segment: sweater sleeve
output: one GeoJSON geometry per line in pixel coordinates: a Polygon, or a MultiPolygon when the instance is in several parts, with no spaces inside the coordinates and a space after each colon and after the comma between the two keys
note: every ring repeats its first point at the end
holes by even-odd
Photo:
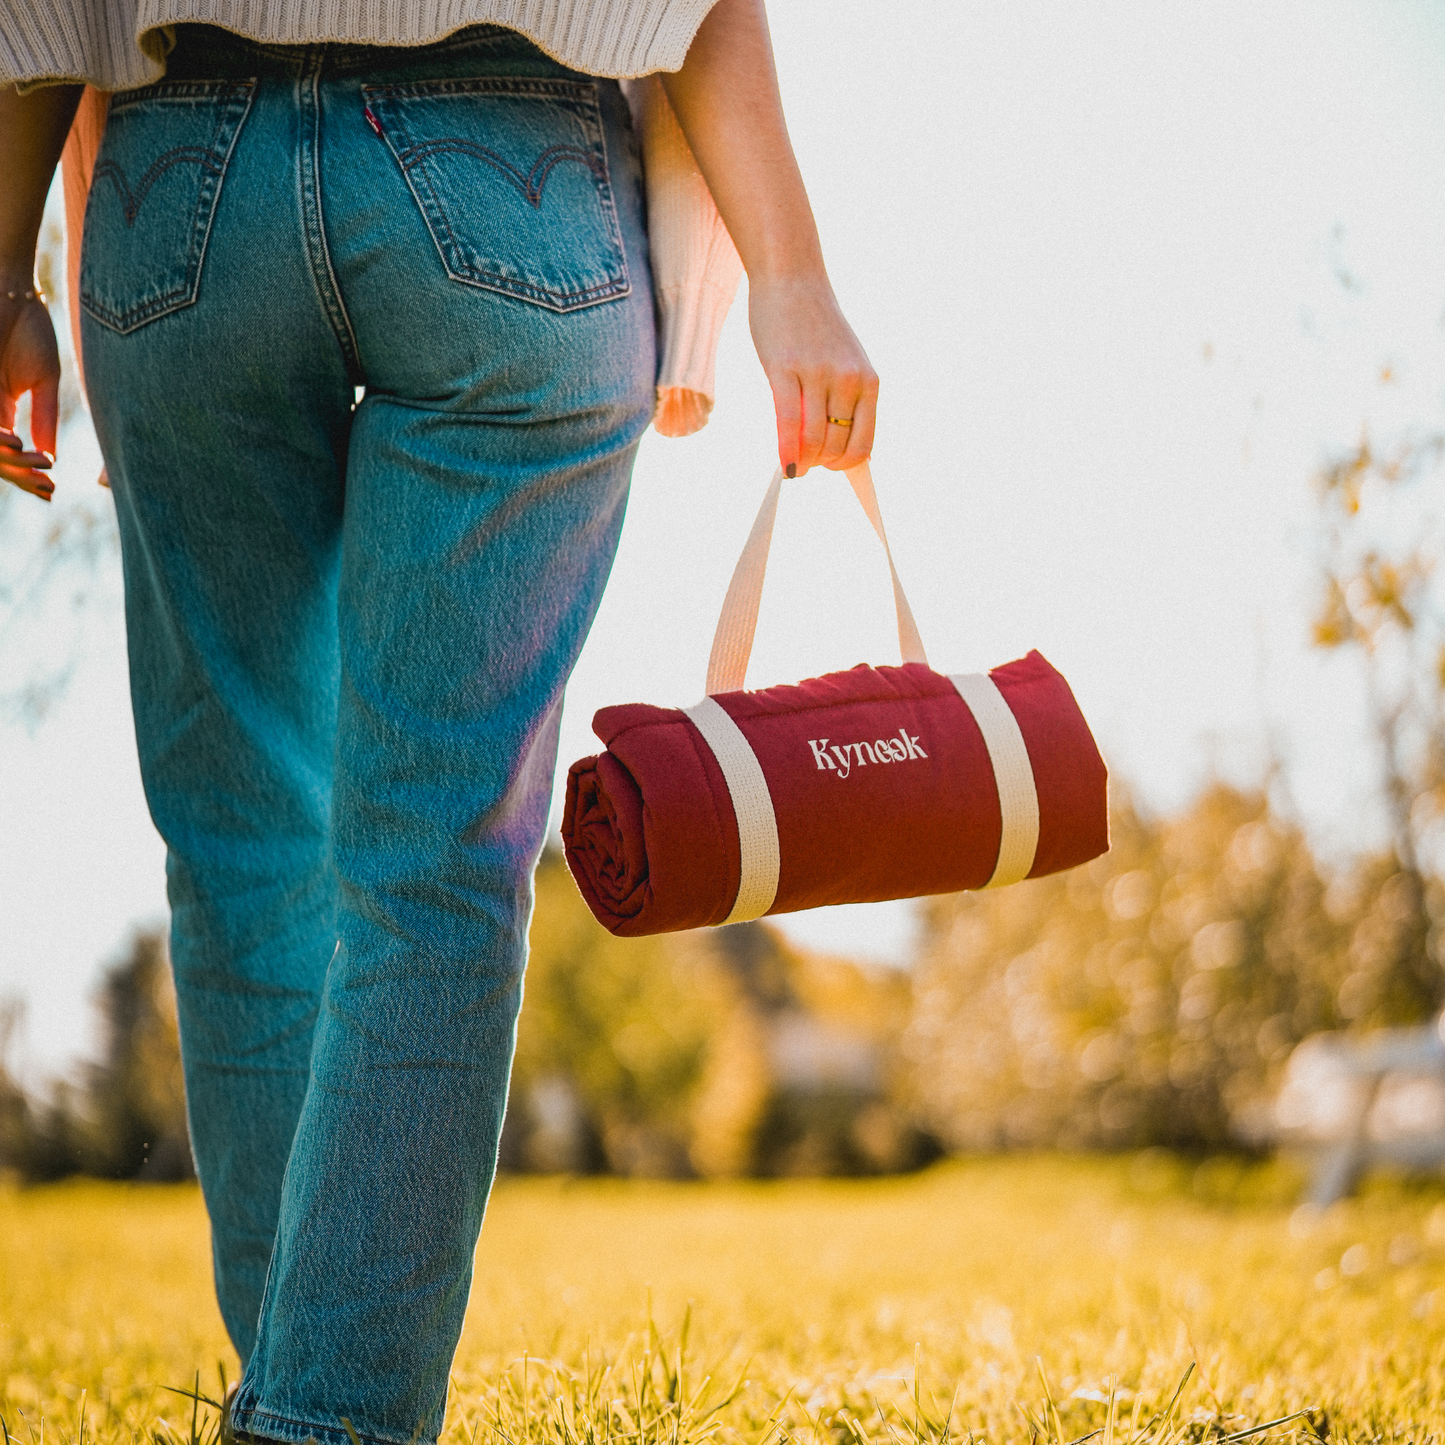
{"type": "Polygon", "coordinates": [[[744,268],[657,76],[624,84],[642,140],[648,207],[651,262],[659,325],[660,359],[654,428],[664,436],[685,436],[704,427],[714,403],[716,354],[722,326],[733,301],[744,268]]]}

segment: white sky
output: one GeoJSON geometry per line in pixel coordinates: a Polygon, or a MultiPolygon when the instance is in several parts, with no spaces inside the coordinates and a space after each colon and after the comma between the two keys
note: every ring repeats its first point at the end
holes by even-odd
{"type": "MultiPolygon", "coordinates": [[[[899,565],[936,667],[986,669],[1037,645],[1069,678],[1113,768],[1157,808],[1182,803],[1214,766],[1248,779],[1273,744],[1287,759],[1292,794],[1332,857],[1378,840],[1358,682],[1349,667],[1305,648],[1317,561],[1310,473],[1369,424],[1381,436],[1440,423],[1445,349],[1445,19],[1427,0],[1216,0],[1197,6],[1070,0],[911,0],[888,10],[857,0],[779,0],[772,16],[785,100],[838,292],[884,381],[875,474],[899,565]]],[[[27,1001],[22,1066],[52,1070],[90,1044],[89,988],[133,922],[164,916],[163,850],[146,816],[135,769],[114,566],[85,632],[85,659],[61,707],[32,735],[17,726],[0,733],[0,990],[27,1001]]],[[[625,537],[608,597],[569,694],[561,762],[595,750],[589,724],[596,707],[621,701],[692,702],[700,693],[716,610],[774,461],[771,408],[738,302],[723,341],[713,423],[692,440],[644,440],[625,537]]],[[[785,491],[751,681],[755,686],[896,656],[885,564],[842,479],[816,473],[785,491]]],[[[779,920],[816,946],[899,959],[908,949],[909,907],[880,904],[779,920]]],[[[7,680],[66,644],[69,605],[63,594],[27,640],[0,645],[7,680]]],[[[65,441],[61,494],[91,502],[95,444],[82,421],[65,441]]]]}

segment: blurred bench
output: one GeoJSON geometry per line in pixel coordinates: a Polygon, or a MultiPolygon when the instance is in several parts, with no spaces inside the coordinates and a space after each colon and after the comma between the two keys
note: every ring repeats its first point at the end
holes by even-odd
{"type": "Polygon", "coordinates": [[[1321,1034],[1305,1040],[1292,1052],[1273,1112],[1273,1138],[1278,1144],[1307,1155],[1311,1168],[1310,1201],[1323,1207],[1350,1194],[1366,1169],[1383,1164],[1428,1172],[1445,1166],[1445,1018],[1436,1023],[1377,1031],[1355,1037],[1340,1033],[1321,1034]]]}

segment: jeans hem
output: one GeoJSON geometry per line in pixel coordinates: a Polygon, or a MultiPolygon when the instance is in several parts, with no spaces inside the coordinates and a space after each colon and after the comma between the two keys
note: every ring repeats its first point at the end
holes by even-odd
{"type": "Polygon", "coordinates": [[[236,1441],[244,1445],[267,1445],[271,1442],[279,1442],[283,1445],[305,1445],[309,1441],[315,1441],[317,1445],[354,1445],[355,1440],[367,1445],[436,1445],[435,1439],[417,1433],[405,1436],[379,1433],[353,1425],[354,1435],[339,1421],[323,1424],[299,1420],[277,1415],[260,1408],[237,1410],[232,1417],[232,1432],[236,1441]]]}

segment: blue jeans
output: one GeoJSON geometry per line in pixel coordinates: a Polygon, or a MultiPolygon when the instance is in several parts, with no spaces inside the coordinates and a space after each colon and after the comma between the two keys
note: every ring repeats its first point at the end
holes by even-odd
{"type": "Polygon", "coordinates": [[[206,27],[181,27],[164,83],[115,96],[87,212],[81,278],[86,374],[121,525],[135,729],[149,808],[167,844],[172,941],[192,1142],[211,1220],[220,1309],[246,1368],[232,1417],[240,1434],[348,1445],[347,1420],[364,1440],[423,1443],[437,1436],[503,1117],[531,912],[531,877],[547,819],[563,688],[597,608],[619,535],[635,448],[652,412],[656,349],[638,154],[619,87],[562,68],[512,31],[479,26],[425,49],[259,45],[206,27]]]}

